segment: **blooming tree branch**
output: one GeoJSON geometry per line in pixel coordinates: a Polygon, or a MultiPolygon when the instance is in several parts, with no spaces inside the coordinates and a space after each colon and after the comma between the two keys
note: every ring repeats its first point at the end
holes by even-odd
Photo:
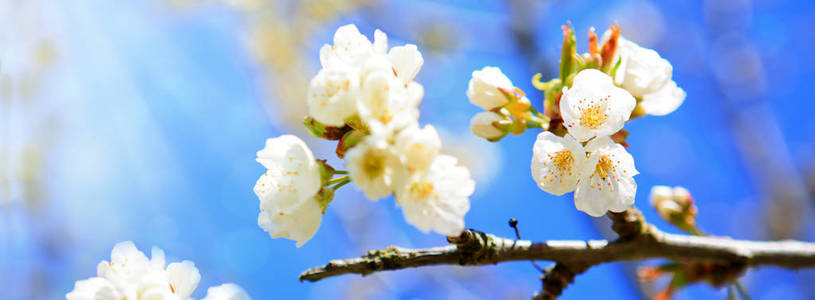
{"type": "MultiPolygon", "coordinates": [[[[661,258],[672,260],[710,262],[726,265],[733,271],[740,272],[749,267],[768,265],[794,269],[806,267],[815,267],[815,244],[797,241],[759,241],[737,240],[724,237],[691,236],[667,233],[646,222],[637,209],[630,209],[622,213],[610,213],[609,217],[613,220],[613,227],[620,236],[616,241],[600,240],[556,240],[541,242],[509,239],[470,229],[466,230],[459,236],[446,238],[451,245],[422,249],[407,249],[393,246],[380,250],[372,250],[362,257],[331,261],[326,265],[307,270],[300,275],[300,280],[315,281],[330,277],[347,274],[367,275],[374,272],[435,265],[455,264],[466,266],[494,264],[513,261],[546,260],[559,263],[547,274],[556,274],[562,281],[564,270],[569,270],[571,278],[591,267],[603,263],[661,258]]],[[[551,293],[553,297],[559,295],[560,291],[545,291],[541,294],[551,293]]],[[[548,284],[544,275],[544,289],[548,284]]],[[[547,286],[554,288],[555,284],[551,282],[547,286]]],[[[559,289],[566,288],[564,283],[559,289]]]]}

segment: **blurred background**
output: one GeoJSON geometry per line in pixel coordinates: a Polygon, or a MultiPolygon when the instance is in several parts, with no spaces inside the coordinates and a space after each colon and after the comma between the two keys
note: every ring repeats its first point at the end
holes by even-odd
{"type": "MultiPolygon", "coordinates": [[[[203,276],[194,297],[201,298],[209,286],[234,281],[256,299],[413,299],[527,299],[540,288],[539,274],[527,261],[482,267],[441,266],[375,274],[367,277],[345,276],[314,283],[298,283],[299,272],[332,259],[359,256],[367,250],[389,246],[426,247],[446,244],[443,236],[422,233],[406,223],[392,199],[372,203],[351,187],[339,191],[314,238],[298,250],[290,240],[272,239],[257,226],[258,201],[251,189],[264,168],[253,160],[267,138],[290,132],[307,138],[301,123],[305,112],[305,88],[319,67],[318,50],[339,26],[353,22],[370,38],[377,27],[388,33],[391,44],[417,43],[426,61],[416,80],[425,86],[420,122],[433,124],[442,132],[443,151],[457,156],[470,167],[478,183],[466,221],[469,227],[509,237],[513,234],[506,221],[516,217],[525,240],[611,238],[606,219],[595,219],[576,210],[570,196],[556,197],[539,190],[528,173],[535,133],[508,137],[494,145],[469,134],[469,118],[479,110],[465,98],[470,73],[487,65],[498,66],[541,107],[542,94],[531,86],[530,78],[539,71],[545,80],[555,77],[562,36],[559,27],[570,20],[578,33],[579,51],[586,52],[586,31],[594,25],[601,34],[610,23],[619,22],[625,37],[654,49],[674,65],[674,80],[689,94],[683,106],[666,117],[645,117],[628,124],[630,150],[640,171],[637,204],[649,220],[668,231],[676,231],[660,219],[647,201],[652,184],[684,185],[693,193],[700,210],[698,223],[705,232],[747,239],[815,239],[812,220],[815,183],[815,122],[811,80],[815,80],[815,33],[815,2],[754,0],[710,1],[539,1],[217,0],[79,1],[1,0],[0,13],[0,299],[58,299],[73,288],[74,281],[94,276],[97,262],[107,259],[115,243],[132,239],[143,252],[155,245],[164,249],[170,261],[193,260],[203,276]]],[[[639,284],[634,276],[637,263],[601,265],[578,277],[562,298],[626,299],[650,297],[667,283],[639,284]]],[[[754,299],[815,299],[814,270],[793,271],[769,267],[749,271],[742,281],[754,299]]],[[[698,283],[678,293],[676,299],[725,298],[727,291],[698,283]]],[[[332,142],[306,139],[318,157],[333,157],[332,142]]]]}

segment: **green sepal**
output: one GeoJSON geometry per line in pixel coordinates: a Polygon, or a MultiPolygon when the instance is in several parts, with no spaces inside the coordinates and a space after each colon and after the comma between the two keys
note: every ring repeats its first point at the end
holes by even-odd
{"type": "Polygon", "coordinates": [[[310,133],[316,137],[321,138],[323,138],[327,130],[325,125],[317,121],[313,118],[307,115],[304,119],[304,124],[306,128],[309,132],[310,133]]]}
{"type": "Polygon", "coordinates": [[[336,148],[336,153],[339,158],[343,158],[346,152],[353,147],[363,139],[367,135],[358,130],[351,130],[346,133],[343,136],[339,141],[336,148]]]}
{"type": "Polygon", "coordinates": [[[367,126],[361,119],[358,115],[353,115],[345,120],[345,122],[350,128],[363,133],[366,134],[370,131],[369,130],[367,126]]]}
{"type": "Polygon", "coordinates": [[[333,177],[336,171],[335,169],[326,163],[326,160],[316,159],[315,160],[319,167],[319,172],[321,180],[321,185],[324,186],[328,185],[328,183],[333,177]]]}
{"type": "Polygon", "coordinates": [[[334,190],[331,188],[327,188],[323,187],[325,188],[321,188],[315,196],[315,199],[318,203],[321,209],[321,214],[325,214],[325,212],[328,206],[333,200],[334,194],[334,190]]]}
{"type": "Polygon", "coordinates": [[[313,135],[319,138],[330,140],[339,140],[346,132],[351,130],[351,127],[347,125],[343,125],[342,127],[326,126],[328,125],[323,124],[311,117],[308,116],[304,118],[304,124],[308,131],[313,135]]]}

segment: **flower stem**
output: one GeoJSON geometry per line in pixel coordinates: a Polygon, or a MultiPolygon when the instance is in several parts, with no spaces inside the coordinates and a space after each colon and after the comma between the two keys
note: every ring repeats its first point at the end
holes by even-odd
{"type": "Polygon", "coordinates": [[[337,170],[333,172],[335,173],[333,174],[344,175],[348,174],[348,172],[347,171],[337,170]]]}
{"type": "Polygon", "coordinates": [[[333,179],[328,182],[328,185],[335,185],[331,188],[335,191],[341,187],[351,182],[351,180],[349,176],[344,176],[337,178],[333,179]]]}

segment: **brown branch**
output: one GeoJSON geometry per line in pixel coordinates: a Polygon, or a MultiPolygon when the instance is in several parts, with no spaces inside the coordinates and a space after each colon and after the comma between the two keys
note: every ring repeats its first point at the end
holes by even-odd
{"type": "MultiPolygon", "coordinates": [[[[324,266],[309,269],[300,275],[300,280],[316,281],[329,277],[352,273],[366,275],[373,272],[434,265],[454,264],[463,265],[482,265],[513,261],[544,260],[556,262],[571,273],[558,278],[566,279],[560,287],[560,291],[576,276],[592,266],[604,263],[661,258],[678,261],[711,261],[746,267],[768,265],[794,269],[806,267],[815,267],[815,243],[792,241],[758,241],[736,240],[724,237],[710,237],[690,236],[666,233],[647,223],[635,208],[624,213],[608,215],[614,222],[613,229],[622,237],[615,241],[600,240],[590,241],[550,241],[534,243],[526,240],[516,240],[499,237],[474,230],[465,230],[459,237],[447,237],[451,245],[426,249],[407,249],[395,247],[371,251],[362,257],[340,260],[333,260],[324,266]]],[[[544,293],[546,293],[546,279],[544,275],[544,293]]]]}

